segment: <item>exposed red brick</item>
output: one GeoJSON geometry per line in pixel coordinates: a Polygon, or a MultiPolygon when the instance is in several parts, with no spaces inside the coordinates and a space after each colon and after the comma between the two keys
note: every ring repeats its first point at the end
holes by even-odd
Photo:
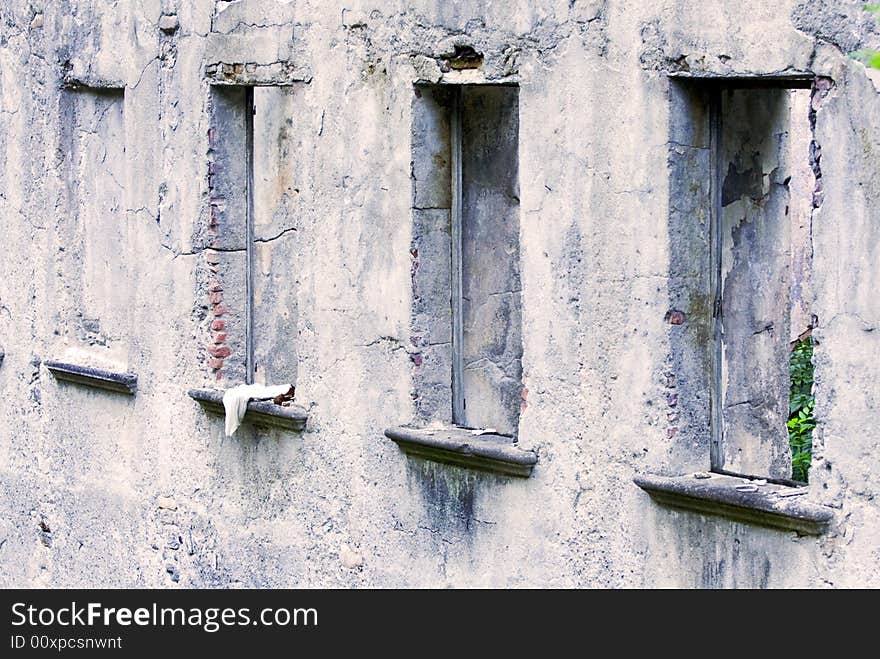
{"type": "Polygon", "coordinates": [[[221,316],[224,314],[229,312],[228,308],[222,305],[218,305],[213,308],[213,312],[214,316],[221,316]]]}
{"type": "Polygon", "coordinates": [[[211,356],[216,357],[220,357],[224,358],[229,356],[233,353],[228,346],[208,346],[208,352],[211,356]]]}
{"type": "Polygon", "coordinates": [[[213,292],[209,293],[209,302],[214,304],[218,304],[223,301],[223,296],[222,292],[213,292]]]}
{"type": "Polygon", "coordinates": [[[210,368],[214,370],[218,370],[223,367],[224,363],[224,359],[215,358],[207,360],[207,363],[210,368]]]}
{"type": "Polygon", "coordinates": [[[667,321],[671,324],[675,325],[679,325],[683,324],[686,320],[686,316],[683,312],[679,310],[674,309],[669,311],[666,315],[667,321]]]}
{"type": "Polygon", "coordinates": [[[220,333],[215,333],[213,337],[213,342],[216,344],[220,344],[224,343],[227,339],[227,333],[222,332],[220,333]]]}
{"type": "Polygon", "coordinates": [[[211,330],[221,330],[225,329],[226,325],[225,320],[219,319],[214,319],[211,324],[211,330]]]}
{"type": "Polygon", "coordinates": [[[206,251],[205,256],[206,262],[210,264],[219,264],[220,260],[219,254],[215,252],[211,251],[206,251]]]}

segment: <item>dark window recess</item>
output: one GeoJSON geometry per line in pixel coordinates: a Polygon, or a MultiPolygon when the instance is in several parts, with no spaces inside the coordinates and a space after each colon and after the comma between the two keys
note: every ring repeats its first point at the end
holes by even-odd
{"type": "Polygon", "coordinates": [[[635,481],[659,501],[678,507],[803,532],[822,532],[833,512],[803,498],[812,449],[813,409],[812,331],[817,321],[813,314],[811,225],[815,208],[821,203],[820,146],[813,140],[810,80],[673,81],[671,88],[670,196],[677,200],[670,214],[670,239],[676,246],[671,259],[670,277],[674,308],[668,313],[673,367],[664,380],[676,405],[668,435],[676,440],[676,449],[690,464],[706,459],[687,447],[706,447],[712,473],[703,482],[698,478],[641,476],[635,481]]]}
{"type": "MultiPolygon", "coordinates": [[[[522,399],[521,283],[520,278],[518,158],[518,87],[501,85],[446,86],[416,86],[413,107],[412,152],[413,210],[412,276],[413,296],[412,326],[414,401],[417,424],[445,424],[449,428],[420,434],[409,427],[392,429],[385,433],[411,454],[482,469],[480,453],[494,454],[492,446],[515,444],[522,399]],[[448,444],[465,447],[460,451],[438,446],[439,434],[447,438],[448,444]],[[420,453],[414,448],[421,436],[432,447],[420,453]],[[487,429],[490,433],[471,435],[467,429],[487,429]]],[[[510,469],[501,465],[496,471],[509,474],[510,469]]],[[[535,458],[530,451],[525,463],[535,458]]]]}
{"type": "Polygon", "coordinates": [[[522,378],[521,301],[519,263],[518,120],[518,89],[511,86],[417,87],[414,106],[413,151],[414,235],[412,250],[414,299],[413,324],[414,343],[422,349],[416,367],[416,404],[421,421],[442,421],[468,427],[491,428],[503,434],[516,435],[521,402],[522,378]]]}
{"type": "Polygon", "coordinates": [[[211,191],[212,221],[206,238],[210,248],[214,249],[220,291],[210,301],[223,327],[211,333],[217,347],[212,354],[224,362],[213,367],[223,372],[227,382],[264,382],[268,384],[295,384],[297,367],[296,341],[297,309],[296,290],[290,273],[298,261],[296,238],[296,207],[301,190],[296,182],[297,164],[294,160],[297,150],[294,116],[295,87],[246,87],[224,86],[213,88],[212,99],[211,191]]]}
{"type": "MultiPolygon", "coordinates": [[[[727,89],[719,92],[713,105],[720,195],[715,246],[716,295],[718,314],[716,318],[717,445],[712,464],[715,470],[787,479],[793,476],[793,456],[788,427],[791,399],[792,347],[800,337],[808,337],[814,323],[810,307],[811,254],[810,227],[815,179],[810,163],[812,137],[809,122],[810,90],[770,89],[727,89]]],[[[799,475],[806,481],[806,469],[797,469],[799,475]]]]}
{"type": "MultiPolygon", "coordinates": [[[[453,358],[453,422],[467,427],[494,428],[503,433],[516,435],[522,399],[521,287],[519,265],[518,115],[517,87],[489,87],[460,87],[458,104],[461,128],[461,174],[459,186],[461,213],[458,236],[461,259],[460,311],[453,305],[453,350],[461,356],[453,358]],[[460,336],[454,330],[460,316],[460,336]]],[[[453,196],[458,191],[453,180],[453,196]]],[[[454,226],[457,220],[453,211],[454,226]]]]}
{"type": "MultiPolygon", "coordinates": [[[[291,272],[296,271],[299,260],[296,220],[302,204],[297,157],[299,146],[295,125],[297,90],[293,87],[267,86],[215,86],[212,90],[212,124],[209,173],[211,221],[204,234],[211,273],[205,293],[209,301],[207,363],[214,376],[230,385],[257,382],[272,385],[295,384],[297,373],[297,290],[291,272]]],[[[262,401],[251,401],[244,419],[255,425],[301,430],[307,417],[305,410],[296,405],[285,407],[262,401]]],[[[209,412],[223,413],[221,391],[193,390],[189,394],[209,412]]]]}

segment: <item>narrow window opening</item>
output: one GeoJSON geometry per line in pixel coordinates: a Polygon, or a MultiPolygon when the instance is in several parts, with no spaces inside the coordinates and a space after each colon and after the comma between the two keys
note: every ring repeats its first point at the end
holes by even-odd
{"type": "Polygon", "coordinates": [[[669,353],[662,377],[667,407],[667,430],[671,460],[686,467],[682,476],[640,474],[633,480],[657,502],[678,509],[804,534],[821,535],[836,517],[832,508],[812,502],[802,486],[808,480],[815,424],[813,354],[820,347],[812,333],[818,322],[814,312],[812,226],[823,197],[820,165],[821,147],[816,141],[814,98],[829,88],[829,79],[783,78],[677,79],[670,84],[669,211],[670,270],[669,353]],[[708,436],[710,473],[705,470],[708,436]]]}
{"type": "Polygon", "coordinates": [[[807,482],[812,458],[812,437],[815,426],[814,413],[814,397],[813,392],[814,378],[812,361],[814,344],[812,336],[808,335],[793,342],[790,363],[791,380],[789,416],[787,425],[792,459],[792,478],[797,481],[807,482]]]}
{"type": "Polygon", "coordinates": [[[302,136],[296,129],[296,118],[300,112],[296,106],[298,89],[292,86],[262,86],[253,88],[251,192],[251,222],[249,271],[251,284],[251,376],[257,383],[270,384],[296,383],[298,369],[297,331],[299,316],[297,281],[303,276],[303,263],[297,229],[305,205],[301,199],[305,189],[300,179],[303,149],[300,143],[302,136]]]}
{"type": "Polygon", "coordinates": [[[818,155],[812,129],[814,112],[811,99],[816,90],[796,89],[790,91],[790,98],[792,171],[790,212],[791,224],[791,308],[789,373],[790,377],[789,405],[787,426],[792,462],[792,479],[799,482],[807,482],[812,458],[812,443],[814,426],[814,381],[813,354],[816,343],[812,335],[817,319],[812,310],[812,218],[816,203],[818,155]]]}
{"type": "Polygon", "coordinates": [[[712,230],[713,318],[712,466],[714,471],[805,482],[810,458],[812,426],[812,328],[816,322],[811,311],[811,235],[812,195],[816,183],[810,164],[809,89],[737,88],[712,91],[709,116],[714,177],[712,230]]]}
{"type": "Polygon", "coordinates": [[[469,428],[489,428],[501,434],[516,436],[521,403],[522,377],[521,302],[519,264],[518,116],[518,89],[510,85],[416,87],[413,133],[414,243],[412,248],[414,299],[414,343],[421,349],[415,360],[416,406],[424,421],[445,421],[469,428]]]}
{"type": "Polygon", "coordinates": [[[297,360],[295,344],[296,310],[295,287],[290,284],[290,269],[296,260],[294,198],[299,192],[294,182],[293,105],[293,87],[214,87],[210,179],[211,199],[210,248],[213,252],[212,274],[209,292],[212,313],[210,317],[212,342],[209,363],[220,379],[250,383],[281,384],[295,381],[297,360]]]}

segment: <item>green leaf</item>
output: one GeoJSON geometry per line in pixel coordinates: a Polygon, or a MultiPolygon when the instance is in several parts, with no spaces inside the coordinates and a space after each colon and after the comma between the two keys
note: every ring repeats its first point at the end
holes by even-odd
{"type": "Polygon", "coordinates": [[[880,69],[880,51],[868,50],[861,50],[851,53],[851,57],[872,68],[876,68],[880,69]]]}
{"type": "Polygon", "coordinates": [[[814,414],[815,401],[812,392],[814,380],[814,371],[812,362],[813,352],[812,338],[808,337],[796,343],[791,351],[790,362],[790,389],[789,418],[786,425],[789,433],[789,441],[792,457],[792,477],[801,481],[807,481],[812,455],[812,432],[815,427],[814,414]]]}

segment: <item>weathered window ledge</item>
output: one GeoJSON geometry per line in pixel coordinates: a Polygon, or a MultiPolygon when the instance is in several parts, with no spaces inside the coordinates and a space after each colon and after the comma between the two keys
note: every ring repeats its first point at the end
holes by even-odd
{"type": "Polygon", "coordinates": [[[725,517],[736,521],[749,523],[811,535],[819,535],[825,531],[833,516],[833,509],[807,500],[808,489],[770,483],[758,485],[761,481],[713,473],[671,477],[652,475],[639,475],[633,481],[648,493],[655,501],[678,509],[725,517]]]}
{"type": "Polygon", "coordinates": [[[458,427],[419,429],[403,426],[385,430],[385,435],[397,443],[400,448],[408,455],[438,462],[469,468],[515,476],[529,477],[537,460],[537,453],[522,449],[515,445],[509,437],[495,434],[474,435],[470,430],[458,427]]]}
{"type": "MultiPolygon", "coordinates": [[[[301,431],[305,428],[308,418],[308,414],[305,409],[298,405],[283,406],[277,405],[270,401],[256,401],[252,400],[248,404],[247,410],[245,414],[244,421],[260,427],[274,427],[289,430],[301,431]]],[[[209,413],[224,416],[225,412],[223,404],[223,391],[202,389],[192,389],[188,393],[191,398],[195,400],[209,413]]]]}
{"type": "Polygon", "coordinates": [[[137,390],[137,375],[133,373],[121,373],[56,361],[44,361],[43,363],[56,379],[110,391],[134,395],[137,390]]]}

